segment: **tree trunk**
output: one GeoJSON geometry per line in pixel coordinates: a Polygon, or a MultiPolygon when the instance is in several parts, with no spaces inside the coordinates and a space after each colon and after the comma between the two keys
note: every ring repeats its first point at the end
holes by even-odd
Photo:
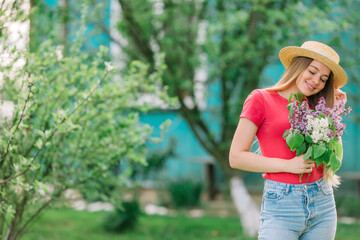
{"type": "Polygon", "coordinates": [[[236,208],[239,214],[244,233],[249,236],[254,237],[257,235],[259,229],[260,217],[259,209],[251,197],[244,184],[243,180],[239,177],[234,176],[230,180],[230,189],[232,198],[236,208]]]}
{"type": "Polygon", "coordinates": [[[216,185],[215,167],[213,163],[209,163],[205,165],[207,178],[208,184],[208,196],[209,200],[215,200],[216,196],[218,192],[216,186],[216,185]]]}
{"type": "Polygon", "coordinates": [[[64,47],[62,52],[65,57],[67,55],[68,47],[68,39],[69,33],[68,29],[69,15],[69,8],[70,8],[68,0],[61,0],[59,3],[62,9],[61,31],[60,35],[60,39],[62,39],[62,42],[64,47]]]}
{"type": "Polygon", "coordinates": [[[17,233],[19,225],[20,223],[21,225],[23,215],[24,213],[25,207],[28,201],[28,197],[27,194],[25,194],[22,201],[16,205],[16,209],[15,214],[9,226],[5,237],[4,240],[16,240],[17,238],[17,233]]]}
{"type": "MultiPolygon", "coordinates": [[[[233,202],[238,212],[243,229],[245,235],[252,237],[256,236],[259,228],[260,219],[259,208],[251,197],[243,181],[243,176],[239,176],[240,170],[234,169],[229,166],[228,158],[218,158],[217,161],[220,165],[226,177],[229,182],[229,186],[233,202]]],[[[219,156],[227,156],[230,154],[227,152],[216,154],[219,156]]]]}

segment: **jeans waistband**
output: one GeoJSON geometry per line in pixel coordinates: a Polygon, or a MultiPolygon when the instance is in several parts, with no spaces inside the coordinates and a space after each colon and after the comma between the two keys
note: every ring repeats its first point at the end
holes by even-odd
{"type": "Polygon", "coordinates": [[[326,182],[323,178],[319,180],[311,183],[297,184],[289,184],[266,179],[265,184],[265,188],[281,190],[285,190],[286,188],[287,193],[289,190],[296,191],[300,191],[312,188],[321,188],[322,185],[326,184],[326,182]]]}

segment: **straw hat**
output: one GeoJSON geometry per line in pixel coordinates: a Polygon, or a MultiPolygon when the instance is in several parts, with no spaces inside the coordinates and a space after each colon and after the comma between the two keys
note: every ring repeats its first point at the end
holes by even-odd
{"type": "Polygon", "coordinates": [[[329,67],[332,72],[334,76],[334,87],[339,88],[343,87],[347,81],[347,76],[344,70],[339,64],[340,59],[337,53],[330,47],[322,43],[314,41],[308,41],[303,43],[301,47],[291,46],[286,47],[280,50],[279,57],[281,61],[285,68],[289,66],[294,57],[302,56],[311,58],[320,62],[329,67]]]}

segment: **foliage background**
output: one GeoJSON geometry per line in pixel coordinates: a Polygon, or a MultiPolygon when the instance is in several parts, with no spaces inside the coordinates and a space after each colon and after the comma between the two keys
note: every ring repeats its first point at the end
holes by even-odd
{"type": "MultiPolygon", "coordinates": [[[[33,220],[52,203],[61,200],[64,192],[71,187],[91,192],[95,187],[99,199],[119,205],[121,201],[119,194],[130,179],[132,165],[146,165],[146,142],[150,139],[151,127],[140,123],[138,113],[151,109],[150,103],[142,103],[137,100],[143,94],[153,94],[169,104],[174,104],[174,100],[169,98],[161,84],[161,75],[165,68],[162,55],[157,55],[155,68],[149,73],[147,64],[134,60],[122,74],[121,79],[114,79],[116,69],[106,62],[109,58],[108,48],[100,46],[95,54],[84,51],[85,41],[84,37],[87,13],[91,11],[86,4],[82,6],[81,14],[73,24],[79,28],[69,45],[66,33],[62,35],[56,34],[61,26],[68,22],[57,22],[46,36],[37,33],[38,25],[45,17],[54,17],[43,11],[44,4],[33,1],[30,10],[30,51],[26,48],[20,49],[9,43],[10,26],[5,23],[17,21],[28,22],[28,10],[21,7],[24,2],[18,0],[11,5],[2,4],[2,31],[1,40],[4,54],[8,54],[8,62],[3,62],[1,67],[2,75],[1,98],[13,102],[14,108],[12,118],[1,118],[0,141],[0,196],[0,239],[18,239],[33,220]],[[20,59],[24,64],[13,72],[13,67],[20,59]]],[[[160,128],[165,131],[170,122],[166,122],[160,128]]],[[[55,10],[52,14],[58,17],[61,12],[55,10]]]]}

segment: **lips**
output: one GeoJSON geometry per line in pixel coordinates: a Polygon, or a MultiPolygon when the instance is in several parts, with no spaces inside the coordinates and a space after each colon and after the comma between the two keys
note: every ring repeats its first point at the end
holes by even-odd
{"type": "Polygon", "coordinates": [[[312,85],[305,81],[306,84],[309,90],[313,91],[313,90],[316,88],[312,86],[312,85]]]}

